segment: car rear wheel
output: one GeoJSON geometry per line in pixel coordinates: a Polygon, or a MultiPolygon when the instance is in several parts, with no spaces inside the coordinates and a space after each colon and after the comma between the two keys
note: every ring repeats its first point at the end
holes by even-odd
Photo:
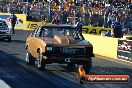
{"type": "Polygon", "coordinates": [[[37,66],[39,70],[44,70],[45,68],[45,64],[46,66],[45,60],[43,58],[41,51],[39,51],[38,56],[38,62],[37,66]]]}
{"type": "Polygon", "coordinates": [[[84,69],[86,74],[90,73],[90,72],[92,65],[92,58],[89,58],[83,62],[83,69],[84,69]]]}
{"type": "Polygon", "coordinates": [[[35,60],[34,57],[30,54],[32,53],[27,52],[26,55],[26,63],[30,65],[34,65],[35,64],[35,60]]]}
{"type": "Polygon", "coordinates": [[[8,42],[11,42],[11,37],[8,37],[8,42]]]}

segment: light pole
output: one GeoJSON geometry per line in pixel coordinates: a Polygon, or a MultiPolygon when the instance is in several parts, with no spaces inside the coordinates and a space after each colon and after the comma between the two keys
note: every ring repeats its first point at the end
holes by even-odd
{"type": "Polygon", "coordinates": [[[51,1],[50,0],[46,0],[48,1],[48,6],[49,12],[48,10],[49,14],[48,12],[49,15],[49,17],[48,21],[50,21],[50,13],[51,5],[51,1]]]}

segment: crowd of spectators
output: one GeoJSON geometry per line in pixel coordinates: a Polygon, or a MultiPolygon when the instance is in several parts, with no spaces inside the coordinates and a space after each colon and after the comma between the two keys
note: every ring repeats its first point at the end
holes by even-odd
{"type": "Polygon", "coordinates": [[[119,0],[120,1],[116,0],[110,0],[106,2],[107,1],[102,0],[98,0],[94,1],[90,0],[86,2],[88,3],[86,4],[80,4],[79,6],[75,6],[74,2],[73,4],[69,4],[66,8],[58,9],[51,9],[51,13],[50,16],[51,20],[56,20],[56,19],[58,20],[59,18],[61,24],[62,23],[69,23],[73,24],[76,23],[79,18],[82,18],[83,24],[84,25],[88,25],[102,27],[102,26],[105,27],[111,28],[112,23],[114,22],[116,18],[120,18],[120,22],[121,22],[124,28],[129,28],[130,30],[130,26],[132,30],[132,1],[130,0],[131,1],[119,0]]]}
{"type": "Polygon", "coordinates": [[[12,2],[8,2],[4,3],[0,2],[0,12],[7,13],[11,13],[12,12],[20,14],[24,13],[25,8],[26,9],[24,5],[20,3],[12,2]]]}
{"type": "Polygon", "coordinates": [[[62,23],[75,24],[79,18],[81,18],[83,23],[83,25],[87,25],[103,27],[108,27],[110,28],[113,21],[118,17],[122,23],[123,25],[123,27],[128,28],[132,27],[132,1],[130,0],[92,0],[85,0],[85,4],[84,2],[74,3],[68,3],[67,5],[63,5],[66,3],[59,3],[58,8],[56,8],[52,7],[52,1],[49,5],[49,2],[45,2],[35,3],[36,2],[28,3],[19,3],[21,2],[13,3],[14,2],[2,3],[0,5],[0,12],[9,13],[13,12],[19,14],[26,14],[27,16],[27,20],[36,21],[40,21],[57,22],[62,23]]]}
{"type": "Polygon", "coordinates": [[[10,13],[14,12],[16,14],[26,14],[28,16],[28,20],[30,17],[30,20],[36,21],[40,21],[40,17],[37,16],[40,15],[40,8],[39,7],[41,6],[39,6],[35,4],[36,5],[28,3],[14,2],[10,2],[2,3],[1,1],[0,6],[0,12],[5,13],[10,13]]]}

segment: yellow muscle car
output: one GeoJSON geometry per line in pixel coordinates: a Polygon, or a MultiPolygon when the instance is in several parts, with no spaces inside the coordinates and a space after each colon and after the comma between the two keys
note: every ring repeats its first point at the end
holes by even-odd
{"type": "Polygon", "coordinates": [[[83,65],[83,67],[88,74],[90,70],[92,65],[92,58],[90,58],[94,56],[93,51],[93,47],[91,43],[82,38],[82,36],[80,36],[78,32],[78,28],[70,25],[66,25],[48,24],[46,25],[40,26],[35,29],[30,35],[27,39],[26,44],[27,53],[26,56],[26,60],[27,64],[34,65],[36,60],[37,62],[37,67],[40,69],[44,69],[46,64],[58,63],[61,64],[67,64],[69,69],[73,68],[74,70],[75,64],[79,65],[83,65]]]}

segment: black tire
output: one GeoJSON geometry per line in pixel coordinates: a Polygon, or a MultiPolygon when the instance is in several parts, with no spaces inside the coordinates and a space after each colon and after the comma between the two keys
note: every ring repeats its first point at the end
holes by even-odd
{"type": "Polygon", "coordinates": [[[11,42],[11,37],[8,37],[8,42],[11,42]]]}
{"type": "Polygon", "coordinates": [[[89,58],[83,62],[83,69],[84,69],[86,74],[89,74],[92,66],[92,58],[89,58]]]}
{"type": "Polygon", "coordinates": [[[42,56],[42,54],[39,50],[38,57],[38,62],[37,66],[39,70],[44,70],[46,65],[46,63],[42,56]]]}
{"type": "Polygon", "coordinates": [[[30,65],[34,65],[35,63],[35,58],[30,54],[32,53],[28,52],[26,54],[26,63],[30,65]]]}
{"type": "Polygon", "coordinates": [[[75,64],[73,63],[67,63],[68,70],[71,71],[75,71],[75,64]]]}

